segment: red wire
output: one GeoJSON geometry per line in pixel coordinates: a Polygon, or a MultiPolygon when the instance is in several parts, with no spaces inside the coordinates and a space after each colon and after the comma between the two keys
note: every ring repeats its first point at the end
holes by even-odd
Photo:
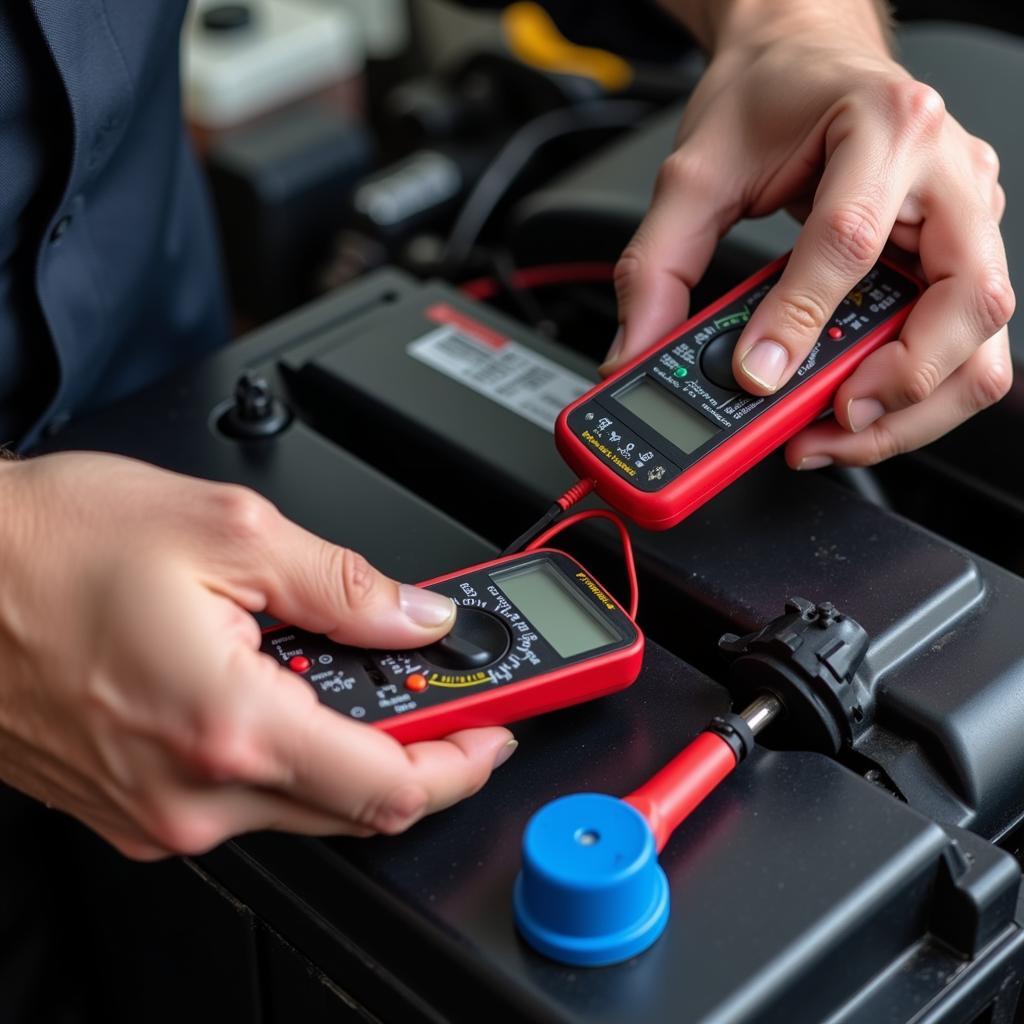
{"type": "Polygon", "coordinates": [[[563,512],[579,502],[594,490],[595,484],[593,480],[588,479],[579,481],[571,487],[561,496],[555,502],[560,506],[563,512]]]}
{"type": "Polygon", "coordinates": [[[601,518],[612,522],[618,531],[621,541],[631,595],[628,613],[631,619],[636,619],[639,597],[637,575],[631,542],[625,526],[621,519],[613,513],[604,509],[588,509],[573,514],[559,521],[535,538],[524,548],[525,552],[537,550],[552,538],[571,526],[588,519],[601,518]]]}
{"type": "MultiPolygon", "coordinates": [[[[601,262],[577,262],[536,266],[515,271],[510,277],[509,282],[515,289],[526,290],[558,284],[574,284],[613,281],[614,264],[601,262]]],[[[501,283],[497,278],[483,277],[463,283],[459,289],[470,297],[480,300],[492,298],[500,291],[501,283]]]]}

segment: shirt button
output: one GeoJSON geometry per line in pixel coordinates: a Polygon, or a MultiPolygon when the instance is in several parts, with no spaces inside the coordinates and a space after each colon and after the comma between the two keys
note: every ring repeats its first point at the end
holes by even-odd
{"type": "Polygon", "coordinates": [[[69,227],[72,219],[70,215],[64,215],[54,226],[51,232],[50,239],[51,242],[56,242],[65,234],[69,227]]]}

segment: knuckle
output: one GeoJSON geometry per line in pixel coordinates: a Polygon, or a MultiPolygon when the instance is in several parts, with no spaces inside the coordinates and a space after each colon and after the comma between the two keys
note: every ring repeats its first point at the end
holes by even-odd
{"type": "Polygon", "coordinates": [[[1004,359],[997,359],[985,365],[975,380],[973,397],[975,410],[984,409],[996,403],[1007,395],[1013,383],[1013,373],[1011,361],[1004,359]]]}
{"type": "Polygon", "coordinates": [[[941,94],[931,86],[917,80],[901,80],[892,83],[890,100],[896,124],[901,131],[918,136],[934,136],[940,132],[945,122],[946,114],[946,106],[941,94]]]}
{"type": "Polygon", "coordinates": [[[992,179],[998,179],[1000,168],[1000,160],[997,152],[993,146],[983,139],[975,138],[973,142],[973,148],[975,161],[984,174],[992,179]]]}
{"type": "Polygon", "coordinates": [[[149,830],[156,843],[170,854],[178,856],[196,856],[208,851],[228,837],[215,816],[201,814],[190,808],[172,803],[155,812],[149,830]]]}
{"type": "Polygon", "coordinates": [[[627,315],[633,293],[640,286],[651,266],[651,262],[647,256],[645,249],[644,227],[642,224],[617,261],[613,273],[613,283],[621,316],[627,315]]]}
{"type": "Polygon", "coordinates": [[[680,149],[672,153],[660,166],[656,181],[656,192],[685,190],[699,195],[705,195],[710,191],[714,183],[714,176],[709,173],[709,168],[706,161],[698,159],[688,151],[680,149]]]}
{"type": "Polygon", "coordinates": [[[686,184],[689,169],[688,162],[676,150],[662,162],[658,169],[655,185],[656,192],[678,187],[686,184]]]}
{"type": "Polygon", "coordinates": [[[979,324],[984,340],[992,336],[1008,323],[1015,311],[1015,296],[1008,277],[1004,272],[999,271],[990,274],[979,282],[975,291],[975,299],[979,324]]]}
{"type": "Polygon", "coordinates": [[[812,295],[792,293],[779,298],[777,312],[779,321],[784,330],[801,333],[821,330],[831,314],[821,302],[812,295]]]}
{"type": "Polygon", "coordinates": [[[254,782],[259,778],[259,752],[252,732],[239,715],[221,712],[216,719],[201,727],[189,759],[193,770],[205,781],[219,783],[242,782],[254,782]]]}
{"type": "Polygon", "coordinates": [[[215,512],[222,527],[233,537],[246,541],[255,540],[263,538],[272,519],[276,514],[276,510],[272,504],[256,492],[246,487],[238,485],[220,485],[216,488],[215,499],[215,512]]]}
{"type": "Polygon", "coordinates": [[[618,289],[625,288],[634,277],[641,273],[644,263],[639,242],[635,240],[629,243],[617,261],[614,270],[614,283],[618,289]]]}
{"type": "Polygon", "coordinates": [[[378,800],[370,804],[359,818],[357,823],[370,829],[374,832],[389,835],[396,835],[408,829],[426,813],[429,798],[427,791],[422,785],[410,782],[396,786],[388,791],[378,800]]]}
{"type": "Polygon", "coordinates": [[[943,377],[940,367],[933,360],[924,360],[914,367],[907,376],[902,388],[902,401],[905,406],[912,406],[924,401],[932,395],[941,383],[943,377]]]}
{"type": "Polygon", "coordinates": [[[867,207],[859,204],[852,204],[832,211],[827,218],[825,228],[825,239],[826,253],[835,264],[845,267],[851,263],[859,267],[873,265],[884,245],[886,240],[875,213],[867,207]]]}
{"type": "Polygon", "coordinates": [[[346,606],[350,612],[359,612],[372,604],[375,595],[378,575],[363,556],[353,550],[327,545],[325,549],[326,570],[322,578],[333,584],[339,581],[346,606]]]}

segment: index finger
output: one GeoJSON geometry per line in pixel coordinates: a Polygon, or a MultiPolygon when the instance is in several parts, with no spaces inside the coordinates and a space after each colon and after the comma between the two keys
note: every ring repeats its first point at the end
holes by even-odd
{"type": "Polygon", "coordinates": [[[371,830],[388,833],[401,832],[423,816],[451,805],[479,791],[491,774],[516,748],[510,731],[497,727],[459,731],[441,740],[402,745],[381,730],[350,719],[320,704],[307,685],[263,656],[255,656],[268,664],[258,693],[263,705],[260,725],[274,777],[263,781],[308,805],[371,830]]]}
{"type": "Polygon", "coordinates": [[[808,217],[780,279],[755,310],[737,344],[733,359],[735,378],[754,394],[770,394],[786,382],[802,363],[846,294],[862,279],[880,257],[902,207],[915,182],[920,155],[913,143],[924,132],[935,132],[940,126],[945,110],[937,93],[919,83],[907,82],[903,116],[880,122],[862,118],[847,129],[838,121],[827,130],[839,139],[829,156],[808,217]],[[914,131],[909,130],[904,122],[908,119],[914,131]]]}
{"type": "Polygon", "coordinates": [[[650,209],[616,265],[615,280],[621,327],[601,372],[610,373],[645,350],[687,318],[692,290],[709,264],[715,246],[726,225],[720,198],[704,166],[708,161],[694,155],[701,148],[691,141],[679,149],[662,164],[650,209]]]}

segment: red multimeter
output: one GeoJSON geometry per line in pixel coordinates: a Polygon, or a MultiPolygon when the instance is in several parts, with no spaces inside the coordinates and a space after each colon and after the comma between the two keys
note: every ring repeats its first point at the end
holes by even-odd
{"type": "Polygon", "coordinates": [[[779,278],[789,255],[769,265],[689,320],[654,347],[567,407],[556,422],[557,448],[582,481],[591,480],[600,498],[644,528],[659,530],[672,527],[813,420],[828,407],[838,387],[865,356],[896,336],[920,292],[920,284],[887,261],[880,261],[844,299],[808,357],[789,382],[772,395],[760,398],[743,391],[731,375],[733,349],[752,311],[779,278]]]}
{"type": "Polygon", "coordinates": [[[639,675],[645,638],[630,617],[585,569],[561,551],[542,549],[497,559],[422,584],[453,599],[459,608],[452,631],[437,643],[412,651],[379,651],[354,648],[289,626],[276,626],[264,632],[261,650],[306,679],[323,703],[351,718],[377,726],[404,743],[441,737],[459,729],[507,723],[604,695],[629,686],[639,675]]]}

